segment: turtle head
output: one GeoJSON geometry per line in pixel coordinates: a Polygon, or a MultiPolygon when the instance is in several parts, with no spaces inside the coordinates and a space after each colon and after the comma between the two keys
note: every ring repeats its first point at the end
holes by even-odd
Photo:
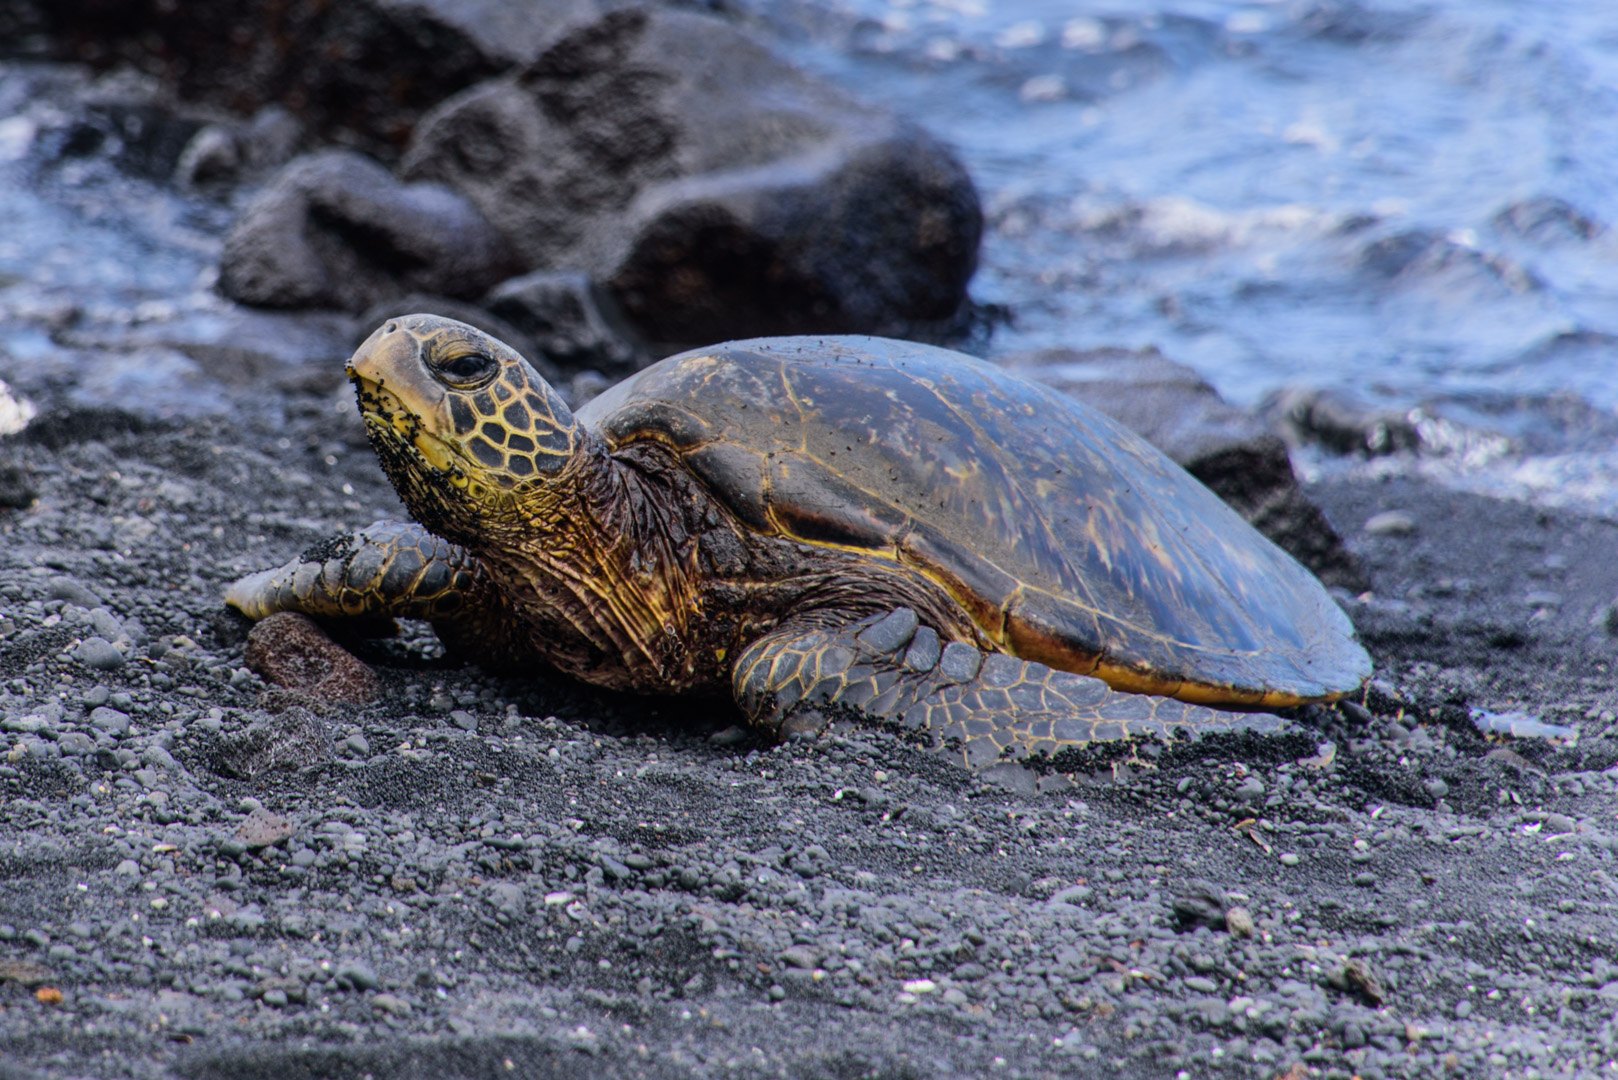
{"type": "Polygon", "coordinates": [[[529,495],[566,471],[581,453],[586,435],[558,394],[514,349],[469,325],[428,313],[388,319],[356,350],[347,367],[371,443],[400,496],[425,527],[455,542],[472,545],[489,540],[489,527],[518,514],[529,495]]]}

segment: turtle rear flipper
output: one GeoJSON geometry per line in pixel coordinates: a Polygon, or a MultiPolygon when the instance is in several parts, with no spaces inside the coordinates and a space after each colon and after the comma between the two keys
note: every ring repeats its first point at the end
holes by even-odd
{"type": "Polygon", "coordinates": [[[450,651],[472,654],[486,661],[508,652],[512,623],[508,607],[492,584],[481,561],[461,547],[435,536],[418,524],[380,521],[358,532],[328,538],[282,566],[248,575],[226,588],[225,602],[255,621],[284,610],[358,626],[400,618],[428,620],[450,651]]]}
{"type": "Polygon", "coordinates": [[[786,624],[746,648],[733,669],[733,686],[738,702],[754,722],[789,735],[802,717],[813,712],[848,710],[879,719],[894,719],[903,727],[959,748],[964,763],[971,767],[986,767],[1006,758],[1049,756],[1096,741],[1245,730],[1271,733],[1284,727],[1280,718],[1269,714],[1228,712],[1167,698],[1117,692],[1099,679],[1057,670],[1000,653],[985,653],[961,641],[945,644],[906,607],[834,629],[811,621],[786,624]]]}

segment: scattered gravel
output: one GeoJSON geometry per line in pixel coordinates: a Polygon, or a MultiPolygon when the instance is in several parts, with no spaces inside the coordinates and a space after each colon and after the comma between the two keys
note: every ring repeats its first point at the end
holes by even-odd
{"type": "MultiPolygon", "coordinates": [[[[98,1074],[105,1049],[133,1076],[266,1075],[312,1069],[428,1076],[521,1070],[569,1075],[923,1074],[1276,1076],[1586,1075],[1606,1065],[1618,992],[1614,702],[1581,630],[1551,621],[1533,659],[1385,639],[1363,603],[1380,672],[1358,709],[1303,711],[1298,736],[1220,740],[1096,764],[1056,791],[972,776],[883,731],[856,729],[785,747],[762,743],[713,704],[615,698],[549,679],[510,680],[447,664],[423,629],[352,646],[378,674],[374,702],[289,701],[242,672],[246,632],[217,602],[224,581],[292,555],[323,531],[389,513],[391,498],[369,459],[357,454],[316,481],[299,443],[271,454],[276,437],[196,424],[137,435],[111,428],[59,446],[13,443],[42,500],[0,517],[0,618],[13,626],[0,653],[0,860],[0,1026],[39,1076],[98,1074]],[[1485,739],[1466,719],[1469,700],[1580,725],[1579,747],[1485,739]],[[142,627],[121,668],[87,667],[81,650],[113,622],[142,627]],[[116,550],[63,541],[137,513],[155,528],[116,550]]],[[[1540,535],[1533,513],[1495,503],[1496,528],[1540,535]]],[[[1397,580],[1405,563],[1371,563],[1377,581],[1397,580]]],[[[1375,492],[1323,491],[1349,508],[1375,492]]]]}

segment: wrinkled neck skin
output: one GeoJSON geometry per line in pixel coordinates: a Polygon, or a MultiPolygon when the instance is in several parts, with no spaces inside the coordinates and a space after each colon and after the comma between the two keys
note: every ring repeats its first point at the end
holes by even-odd
{"type": "Polygon", "coordinates": [[[556,476],[480,511],[482,518],[468,546],[486,565],[520,624],[535,656],[580,680],[613,689],[647,692],[679,692],[712,681],[713,674],[690,647],[690,625],[699,603],[680,521],[671,494],[613,457],[596,438],[586,435],[572,461],[556,476]]]}

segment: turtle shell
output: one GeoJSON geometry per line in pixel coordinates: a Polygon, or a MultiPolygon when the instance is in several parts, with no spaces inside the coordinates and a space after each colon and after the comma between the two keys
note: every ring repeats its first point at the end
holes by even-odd
{"type": "Polygon", "coordinates": [[[1019,657],[1102,677],[1116,687],[1196,701],[1277,705],[1334,697],[1360,686],[1371,666],[1347,618],[1315,578],[1160,451],[1106,416],[1069,397],[963,354],[913,343],[857,336],[767,338],[735,342],[665,358],[594,399],[576,415],[612,448],[653,439],[675,450],[718,500],[758,533],[837,548],[921,572],[949,593],[999,649],[1019,657]]]}

